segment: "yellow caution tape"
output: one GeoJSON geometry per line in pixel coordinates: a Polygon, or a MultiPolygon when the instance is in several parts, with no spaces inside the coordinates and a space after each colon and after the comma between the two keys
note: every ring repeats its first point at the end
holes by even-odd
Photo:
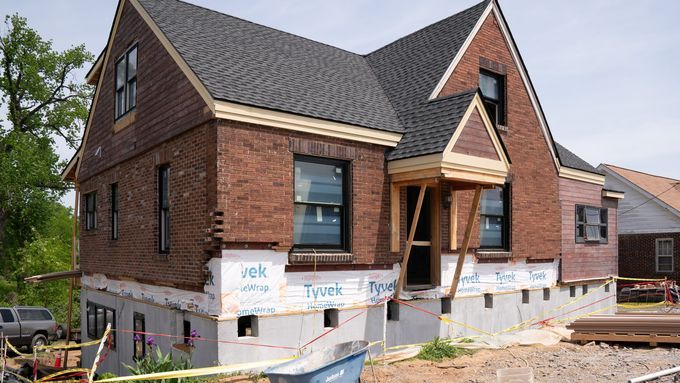
{"type": "Polygon", "coordinates": [[[618,306],[625,308],[633,308],[631,309],[639,308],[643,308],[654,307],[663,306],[667,303],[664,301],[660,302],[652,303],[638,303],[634,302],[628,303],[619,303],[618,306]]]}
{"type": "Polygon", "coordinates": [[[43,350],[51,349],[56,350],[61,350],[78,348],[91,346],[100,344],[101,339],[97,340],[90,341],[83,343],[72,343],[67,345],[65,344],[46,345],[42,346],[37,346],[36,349],[43,350]]]}
{"type": "Polygon", "coordinates": [[[100,383],[146,380],[159,380],[201,376],[222,374],[226,374],[241,371],[246,371],[275,365],[295,359],[295,355],[290,357],[264,361],[211,367],[154,373],[104,379],[95,382],[100,383]]]}
{"type": "Polygon", "coordinates": [[[493,334],[470,325],[455,321],[442,315],[443,316],[439,316],[439,319],[444,322],[448,324],[455,324],[462,327],[467,328],[474,331],[482,334],[487,335],[493,336],[495,334],[493,334]]]}
{"type": "Polygon", "coordinates": [[[15,346],[10,343],[9,339],[6,338],[5,341],[8,347],[15,353],[21,356],[28,357],[33,357],[33,354],[26,354],[19,351],[15,346]]]}
{"type": "MultiPolygon", "coordinates": [[[[81,372],[89,373],[91,371],[89,369],[83,368],[74,368],[72,369],[64,370],[45,376],[42,378],[35,381],[36,382],[41,382],[45,381],[50,380],[55,377],[74,373],[81,372]]],[[[59,381],[62,382],[64,381],[59,381]]]]}
{"type": "Polygon", "coordinates": [[[619,280],[639,281],[657,282],[660,281],[665,281],[668,280],[664,278],[662,279],[651,279],[639,278],[619,277],[613,277],[614,279],[619,280]]]}
{"type": "Polygon", "coordinates": [[[592,311],[588,313],[562,319],[555,320],[554,322],[557,323],[568,323],[578,319],[584,318],[605,311],[609,310],[616,307],[617,305],[615,304],[610,306],[609,306],[599,309],[592,311]]]}

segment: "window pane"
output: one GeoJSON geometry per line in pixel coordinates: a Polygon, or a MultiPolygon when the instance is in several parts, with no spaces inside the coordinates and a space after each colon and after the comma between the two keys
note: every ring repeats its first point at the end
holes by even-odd
{"type": "Polygon", "coordinates": [[[586,222],[589,224],[600,224],[600,209],[596,208],[588,207],[584,210],[586,210],[586,222]]]}
{"type": "Polygon", "coordinates": [[[341,231],[342,223],[342,209],[339,207],[319,206],[295,204],[294,229],[294,241],[296,244],[323,245],[342,245],[341,231]]]}
{"type": "Polygon", "coordinates": [[[341,204],[343,203],[343,167],[330,164],[324,164],[301,161],[295,161],[295,202],[311,202],[341,204]]]}
{"type": "Polygon", "coordinates": [[[125,60],[121,59],[116,65],[116,88],[117,90],[123,88],[126,82],[125,64],[125,60]]]}
{"type": "Polygon", "coordinates": [[[98,307],[96,307],[96,337],[100,338],[103,334],[105,326],[105,312],[104,308],[98,307]]]}
{"type": "Polygon", "coordinates": [[[500,85],[498,79],[488,74],[480,73],[479,85],[483,96],[497,100],[499,99],[500,89],[500,85]]]}
{"type": "Polygon", "coordinates": [[[585,225],[581,224],[582,225],[576,225],[576,237],[581,238],[585,238],[585,225]]]}
{"type": "Polygon", "coordinates": [[[127,78],[128,80],[136,76],[137,64],[137,48],[135,48],[129,52],[128,57],[128,69],[127,78]]]}
{"type": "Polygon", "coordinates": [[[10,323],[15,321],[14,318],[14,316],[10,309],[0,309],[0,314],[4,323],[10,323]]]}
{"type": "Polygon", "coordinates": [[[95,326],[96,322],[95,313],[95,309],[93,305],[89,303],[88,302],[87,309],[87,332],[90,337],[96,337],[96,328],[95,326]]]}
{"type": "Polygon", "coordinates": [[[600,226],[598,225],[586,225],[586,231],[587,237],[585,237],[589,240],[599,240],[600,238],[600,226]]]}
{"type": "Polygon", "coordinates": [[[117,91],[116,96],[116,116],[118,117],[124,114],[125,112],[125,95],[124,88],[122,88],[117,91]]]}
{"type": "Polygon", "coordinates": [[[608,209],[600,209],[600,217],[601,223],[607,223],[608,221],[608,209]]]}
{"type": "Polygon", "coordinates": [[[585,207],[583,206],[576,206],[576,221],[579,222],[585,222],[585,207]]]}
{"type": "Polygon", "coordinates": [[[161,199],[160,203],[162,208],[169,208],[169,175],[170,169],[166,166],[160,168],[160,197],[161,199]]]}
{"type": "Polygon", "coordinates": [[[496,247],[500,248],[503,247],[503,239],[502,235],[503,231],[503,217],[497,216],[481,216],[480,219],[481,223],[480,232],[480,243],[481,247],[496,247]]]}
{"type": "Polygon", "coordinates": [[[658,257],[657,259],[658,267],[658,271],[665,271],[669,272],[673,271],[673,258],[668,256],[664,256],[662,257],[658,257]]]}
{"type": "Polygon", "coordinates": [[[605,225],[601,226],[600,227],[600,235],[602,239],[607,239],[607,226],[605,225]]]}
{"type": "Polygon", "coordinates": [[[486,215],[504,216],[503,201],[503,189],[499,187],[494,188],[496,189],[485,190],[482,197],[480,210],[481,214],[486,215]]]}
{"type": "Polygon", "coordinates": [[[673,254],[673,244],[672,240],[661,240],[657,241],[657,255],[661,255],[672,256],[673,254]]]}
{"type": "Polygon", "coordinates": [[[128,101],[127,105],[128,111],[136,106],[136,79],[131,81],[128,84],[128,101]]]}

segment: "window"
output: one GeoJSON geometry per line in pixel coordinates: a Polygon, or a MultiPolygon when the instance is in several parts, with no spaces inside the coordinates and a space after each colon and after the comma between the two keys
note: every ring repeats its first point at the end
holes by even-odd
{"type": "Polygon", "coordinates": [[[486,293],[482,296],[484,296],[484,302],[485,308],[491,309],[492,307],[493,309],[493,295],[489,293],[486,293]]]}
{"type": "Polygon", "coordinates": [[[116,119],[124,115],[135,108],[136,104],[137,86],[137,45],[127,51],[115,64],[115,82],[116,87],[115,106],[115,115],[116,119]]]}
{"type": "Polygon", "coordinates": [[[452,301],[450,297],[446,297],[444,298],[440,298],[441,308],[441,313],[444,314],[450,314],[451,312],[452,301]]]}
{"type": "Polygon", "coordinates": [[[238,337],[258,337],[258,319],[255,315],[245,316],[239,317],[237,321],[238,331],[238,337]]]}
{"type": "Polygon", "coordinates": [[[543,288],[543,300],[545,301],[549,301],[550,299],[550,288],[543,288]]]}
{"type": "Polygon", "coordinates": [[[10,323],[15,322],[14,316],[11,310],[12,309],[0,309],[0,315],[4,323],[10,323]]]}
{"type": "MultiPolygon", "coordinates": [[[[112,329],[116,329],[115,316],[115,310],[98,304],[93,303],[88,301],[86,309],[87,311],[87,334],[90,339],[99,339],[103,336],[107,323],[110,323],[112,329]]],[[[110,332],[111,348],[115,350],[115,332],[110,332]]]]}
{"type": "Polygon", "coordinates": [[[92,230],[96,228],[96,192],[92,192],[85,195],[85,230],[92,230]]]}
{"type": "Polygon", "coordinates": [[[530,294],[529,290],[525,289],[523,289],[522,291],[521,289],[522,299],[522,304],[529,304],[530,302],[530,294]]]}
{"type": "Polygon", "coordinates": [[[391,300],[387,302],[386,319],[389,321],[399,321],[399,304],[396,302],[391,300]]]}
{"type": "Polygon", "coordinates": [[[110,190],[111,216],[111,240],[118,240],[118,187],[117,183],[115,183],[110,185],[111,189],[110,190]]]}
{"type": "Polygon", "coordinates": [[[133,317],[133,333],[134,331],[133,340],[133,359],[140,359],[144,358],[145,354],[145,318],[144,314],[134,312],[133,317]]]}
{"type": "Polygon", "coordinates": [[[494,189],[485,190],[482,196],[480,208],[480,248],[509,250],[510,246],[509,236],[510,222],[509,216],[510,200],[510,185],[508,183],[503,187],[497,187],[494,189]]]}
{"type": "Polygon", "coordinates": [[[183,343],[186,344],[190,344],[192,343],[191,336],[191,322],[188,320],[183,320],[183,343]]]}
{"type": "Polygon", "coordinates": [[[487,112],[494,124],[502,125],[506,125],[505,110],[505,79],[503,75],[493,73],[486,71],[480,71],[479,80],[479,86],[483,97],[483,101],[487,112]]]}
{"type": "Polygon", "coordinates": [[[294,244],[297,249],[311,249],[318,248],[349,251],[348,236],[348,207],[347,195],[348,185],[347,162],[307,157],[296,157],[295,162],[294,236],[294,244]]]}
{"type": "Polygon", "coordinates": [[[572,298],[576,296],[576,286],[573,286],[573,285],[569,287],[570,293],[570,297],[572,297],[572,298]]]}
{"type": "Polygon", "coordinates": [[[48,310],[44,309],[16,309],[18,315],[21,321],[37,321],[54,320],[51,314],[48,310]]]}
{"type": "Polygon", "coordinates": [[[167,253],[170,249],[170,222],[169,199],[169,185],[170,169],[168,165],[164,165],[159,168],[158,174],[159,196],[159,253],[167,253]]]}
{"type": "Polygon", "coordinates": [[[661,273],[662,272],[673,272],[674,268],[673,259],[674,248],[673,238],[668,238],[666,239],[656,239],[656,271],[661,273]]]}
{"type": "Polygon", "coordinates": [[[607,243],[608,235],[608,209],[581,205],[576,205],[576,243],[592,242],[607,243]]]}
{"type": "Polygon", "coordinates": [[[339,311],[336,309],[325,309],[324,312],[324,328],[337,328],[339,324],[339,311]]]}

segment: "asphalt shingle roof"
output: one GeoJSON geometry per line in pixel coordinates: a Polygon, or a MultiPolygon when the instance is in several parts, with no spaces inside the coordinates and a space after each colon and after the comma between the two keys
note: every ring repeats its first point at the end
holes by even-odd
{"type": "Polygon", "coordinates": [[[402,120],[406,129],[406,132],[395,149],[388,153],[387,160],[394,160],[442,152],[449,142],[476,93],[476,89],[462,93],[438,98],[421,104],[402,115],[402,120]]]}
{"type": "Polygon", "coordinates": [[[396,113],[367,61],[363,56],[301,37],[177,0],[140,0],[141,4],[215,99],[239,103],[388,131],[399,132],[403,130],[396,113]]]}
{"type": "Polygon", "coordinates": [[[592,173],[599,174],[603,175],[604,173],[597,169],[557,142],[555,141],[555,145],[560,163],[564,166],[592,173]]]}

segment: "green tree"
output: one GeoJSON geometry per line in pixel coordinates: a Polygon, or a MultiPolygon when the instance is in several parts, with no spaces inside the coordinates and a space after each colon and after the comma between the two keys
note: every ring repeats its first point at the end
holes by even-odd
{"type": "Polygon", "coordinates": [[[92,92],[90,87],[75,80],[75,71],[94,58],[83,45],[72,47],[60,52],[53,49],[51,41],[45,40],[33,29],[29,27],[26,19],[15,14],[6,16],[4,33],[0,35],[0,103],[7,112],[6,120],[0,125],[0,266],[3,275],[7,276],[9,267],[16,265],[19,249],[45,229],[51,213],[50,205],[57,201],[67,188],[60,180],[59,172],[65,165],[55,152],[55,139],[60,138],[73,148],[77,147],[81,128],[86,121],[92,92]]]}

